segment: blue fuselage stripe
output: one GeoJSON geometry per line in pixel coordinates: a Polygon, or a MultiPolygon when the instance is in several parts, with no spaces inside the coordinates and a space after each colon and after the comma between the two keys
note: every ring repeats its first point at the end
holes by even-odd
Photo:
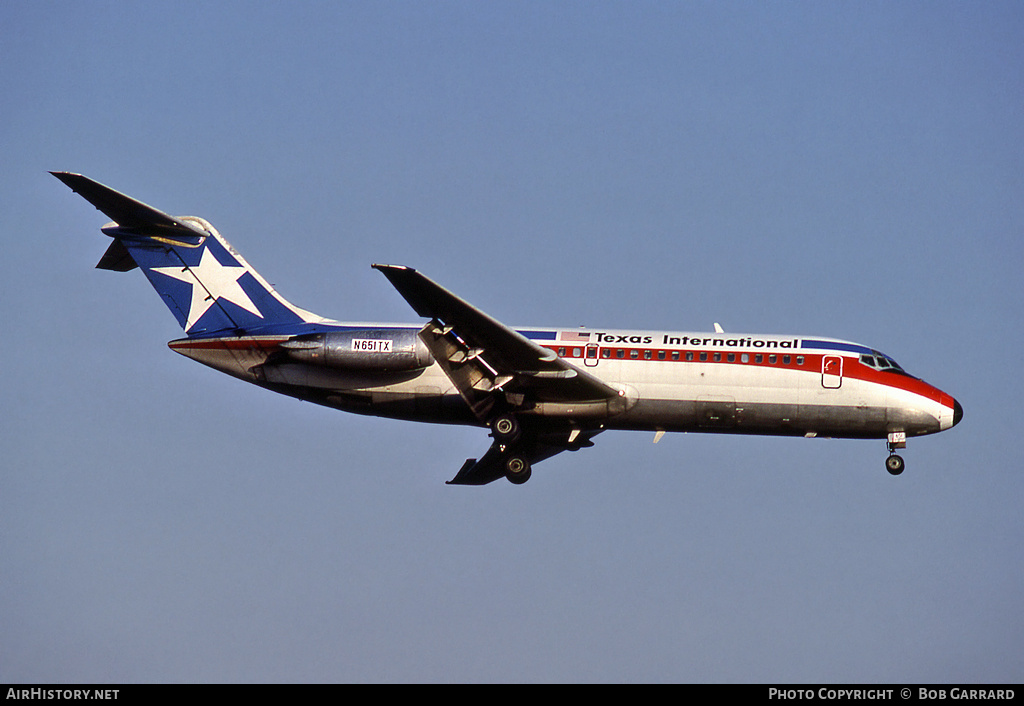
{"type": "Polygon", "coordinates": [[[800,348],[842,350],[862,354],[872,355],[875,352],[865,346],[833,341],[826,341],[801,339],[800,348]]]}

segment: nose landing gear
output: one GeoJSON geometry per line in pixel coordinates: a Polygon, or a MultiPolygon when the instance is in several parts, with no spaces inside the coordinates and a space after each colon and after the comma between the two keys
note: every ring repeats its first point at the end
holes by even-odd
{"type": "Polygon", "coordinates": [[[895,453],[896,449],[906,448],[906,436],[905,432],[889,432],[887,444],[889,454],[885,463],[887,471],[894,476],[900,475],[905,470],[905,464],[903,458],[895,453]]]}
{"type": "Polygon", "coordinates": [[[892,475],[898,475],[902,473],[905,467],[904,461],[902,457],[894,453],[888,456],[885,463],[887,471],[892,475]]]}

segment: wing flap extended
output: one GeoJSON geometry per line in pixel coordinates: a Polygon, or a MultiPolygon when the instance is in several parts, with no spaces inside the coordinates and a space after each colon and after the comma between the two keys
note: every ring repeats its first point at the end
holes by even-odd
{"type": "Polygon", "coordinates": [[[460,340],[451,336],[451,330],[432,320],[419,333],[419,337],[424,343],[438,364],[453,383],[458,391],[477,419],[484,423],[490,417],[495,401],[491,393],[495,388],[495,381],[490,375],[491,371],[482,360],[480,354],[470,355],[460,345],[460,340]]]}
{"type": "Polygon", "coordinates": [[[487,352],[489,361],[505,369],[520,370],[533,370],[544,369],[542,365],[552,363],[557,357],[554,352],[544,348],[506,326],[434,282],[414,269],[402,266],[374,264],[374,268],[382,272],[420,316],[439,320],[456,331],[461,338],[487,352]]]}
{"type": "Polygon", "coordinates": [[[430,319],[418,335],[480,423],[492,427],[493,443],[481,459],[467,459],[449,485],[484,485],[505,476],[515,484],[525,482],[534,464],[559,453],[592,445],[591,438],[604,429],[603,418],[624,411],[629,403],[626,392],[608,384],[466,302],[412,268],[375,264],[419,315],[430,319]],[[529,413],[519,417],[519,433],[503,432],[496,424],[521,410],[529,413]]]}
{"type": "MultiPolygon", "coordinates": [[[[374,264],[374,268],[382,272],[419,315],[432,319],[420,336],[461,391],[508,390],[510,383],[529,389],[542,401],[592,401],[614,399],[620,395],[619,391],[490,316],[413,269],[401,266],[374,264]],[[470,375],[461,373],[464,368],[474,370],[470,375]],[[486,378],[490,384],[481,382],[486,378]]],[[[475,403],[467,399],[472,408],[475,403]]]]}

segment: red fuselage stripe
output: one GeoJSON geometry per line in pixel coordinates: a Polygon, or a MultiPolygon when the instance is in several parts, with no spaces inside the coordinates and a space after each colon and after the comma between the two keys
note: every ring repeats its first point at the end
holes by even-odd
{"type": "MultiPolygon", "coordinates": [[[[926,382],[911,376],[892,371],[877,370],[860,363],[858,357],[846,355],[839,351],[809,354],[805,352],[765,353],[727,351],[700,349],[686,350],[682,349],[605,347],[598,347],[596,360],[611,362],[632,362],[729,365],[742,366],[755,366],[809,373],[820,375],[822,371],[822,360],[826,357],[839,357],[843,359],[842,377],[860,380],[910,392],[951,407],[953,403],[951,397],[926,382]],[[708,360],[700,360],[700,354],[706,354],[708,360]],[[687,360],[687,354],[692,356],[693,360],[687,360]]],[[[586,357],[586,345],[546,345],[545,347],[557,353],[564,352],[563,358],[581,360],[586,357]]]]}

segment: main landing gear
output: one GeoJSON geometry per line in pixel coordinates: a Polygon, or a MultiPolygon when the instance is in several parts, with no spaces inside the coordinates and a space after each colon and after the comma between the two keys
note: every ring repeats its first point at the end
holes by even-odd
{"type": "Polygon", "coordinates": [[[889,432],[887,444],[889,454],[885,463],[887,471],[894,476],[900,475],[905,470],[905,464],[903,458],[895,453],[896,449],[906,448],[906,436],[905,432],[889,432]]]}
{"type": "Polygon", "coordinates": [[[511,414],[505,414],[497,417],[490,424],[493,438],[501,446],[503,463],[506,478],[513,484],[523,484],[531,477],[532,473],[531,465],[529,456],[523,453],[516,443],[521,437],[521,427],[517,418],[511,414]]]}
{"type": "Polygon", "coordinates": [[[529,480],[532,474],[531,465],[527,457],[513,453],[509,455],[505,461],[505,473],[507,480],[516,485],[522,484],[529,480]]]}
{"type": "Polygon", "coordinates": [[[497,417],[491,422],[492,436],[499,443],[505,445],[509,445],[518,440],[521,433],[521,428],[517,419],[514,415],[506,414],[497,417]]]}

